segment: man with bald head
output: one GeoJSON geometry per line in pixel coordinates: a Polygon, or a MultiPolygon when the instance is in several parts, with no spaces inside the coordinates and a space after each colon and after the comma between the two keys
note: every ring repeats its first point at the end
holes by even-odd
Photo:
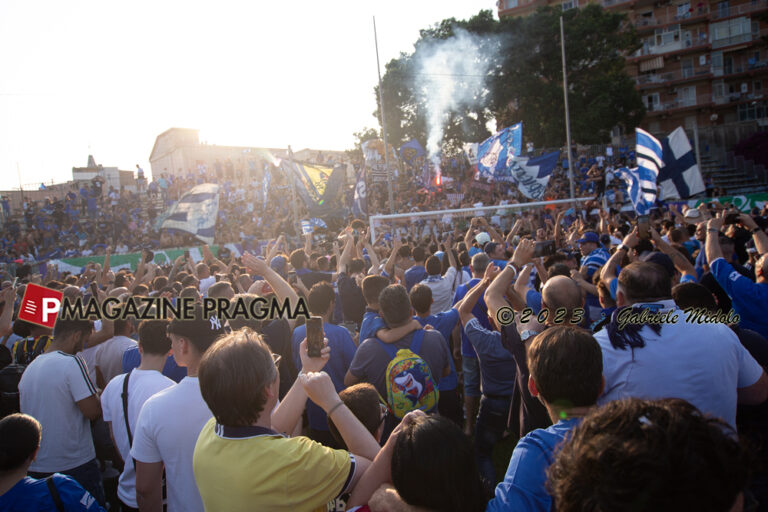
{"type": "Polygon", "coordinates": [[[678,398],[686,400],[705,413],[721,419],[736,429],[736,402],[751,405],[760,404],[768,398],[768,375],[740,343],[735,333],[724,323],[700,323],[676,306],[672,298],[672,281],[668,271],[659,264],[648,262],[633,262],[619,273],[616,302],[618,307],[607,327],[594,335],[602,349],[605,389],[598,401],[599,405],[615,400],[633,397],[649,399],[678,398]]]}
{"type": "Polygon", "coordinates": [[[496,321],[501,332],[501,343],[514,357],[516,368],[516,394],[520,404],[519,417],[519,433],[521,437],[536,429],[549,427],[552,423],[547,410],[537,398],[532,396],[528,388],[529,371],[526,360],[526,347],[535,336],[550,326],[558,324],[573,325],[569,322],[578,323],[583,316],[584,299],[580,288],[571,278],[563,276],[555,276],[547,280],[542,290],[542,312],[547,309],[547,318],[541,315],[544,324],[537,323],[537,314],[521,316],[525,303],[516,293],[510,285],[522,268],[532,260],[535,244],[533,240],[523,239],[516,249],[512,259],[487,288],[485,296],[489,317],[496,321]],[[510,320],[508,314],[513,307],[515,311],[514,320],[510,320]],[[558,308],[565,308],[564,314],[556,315],[558,308]]]}

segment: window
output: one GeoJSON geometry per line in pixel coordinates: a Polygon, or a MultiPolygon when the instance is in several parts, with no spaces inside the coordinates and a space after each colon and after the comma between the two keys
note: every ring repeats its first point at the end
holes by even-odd
{"type": "Polygon", "coordinates": [[[690,106],[696,104],[696,86],[690,86],[688,87],[683,87],[678,89],[678,100],[679,106],[690,106]]]}
{"type": "Polygon", "coordinates": [[[714,76],[722,76],[723,72],[723,54],[721,51],[711,52],[711,71],[714,76]]]}
{"type": "Polygon", "coordinates": [[[694,68],[692,59],[685,59],[681,61],[682,75],[683,78],[691,78],[694,74],[694,68]]]}
{"type": "Polygon", "coordinates": [[[697,120],[695,115],[693,116],[689,116],[685,117],[684,121],[685,127],[688,130],[694,130],[697,120]]]}
{"type": "Polygon", "coordinates": [[[722,80],[716,80],[718,81],[713,81],[712,85],[713,91],[713,96],[716,98],[720,98],[724,96],[725,95],[724,88],[724,84],[722,80]]]}
{"type": "Polygon", "coordinates": [[[729,1],[721,1],[723,2],[718,2],[717,7],[718,17],[725,17],[729,16],[729,1]]]}
{"type": "Polygon", "coordinates": [[[654,93],[646,96],[644,98],[647,110],[650,111],[660,110],[660,106],[659,95],[658,93],[654,93]]]}
{"type": "Polygon", "coordinates": [[[680,41],[680,25],[672,25],[665,28],[655,30],[655,45],[661,46],[674,43],[675,42],[680,41]]]}
{"type": "Polygon", "coordinates": [[[689,2],[685,2],[677,5],[677,14],[676,19],[682,19],[689,18],[691,14],[690,4],[689,2]]]}
{"type": "Polygon", "coordinates": [[[506,8],[508,9],[512,9],[518,7],[518,0],[506,0],[506,8]]]}
{"type": "Polygon", "coordinates": [[[768,118],[768,103],[767,99],[762,101],[752,102],[738,105],[738,119],[741,121],[745,121],[768,118]]]}
{"type": "Polygon", "coordinates": [[[719,46],[749,41],[752,28],[749,17],[740,17],[724,21],[710,24],[710,29],[711,41],[714,45],[720,42],[719,46]]]}
{"type": "Polygon", "coordinates": [[[753,92],[756,94],[760,94],[762,90],[762,82],[761,80],[757,80],[753,82],[753,92]]]}
{"type": "Polygon", "coordinates": [[[578,6],[578,0],[565,0],[561,5],[563,11],[565,11],[574,8],[578,6]]]}
{"type": "Polygon", "coordinates": [[[726,56],[724,60],[724,72],[725,74],[729,74],[733,73],[733,58],[730,56],[726,56]]]}

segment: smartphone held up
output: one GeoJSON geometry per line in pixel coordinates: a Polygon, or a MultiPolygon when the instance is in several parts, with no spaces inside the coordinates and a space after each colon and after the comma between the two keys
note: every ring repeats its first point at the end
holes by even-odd
{"type": "Polygon", "coordinates": [[[312,316],[306,320],[306,326],[307,348],[309,357],[320,357],[322,349],[324,346],[324,342],[323,319],[319,316],[312,316]]]}

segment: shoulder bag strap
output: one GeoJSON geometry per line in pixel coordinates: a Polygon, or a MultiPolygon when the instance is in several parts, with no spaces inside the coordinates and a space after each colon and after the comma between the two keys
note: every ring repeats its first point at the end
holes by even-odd
{"type": "Polygon", "coordinates": [[[53,480],[53,475],[49,475],[45,480],[49,491],[56,507],[59,512],[66,512],[66,510],[53,480]]]}
{"type": "Polygon", "coordinates": [[[121,396],[126,430],[129,442],[129,445],[132,445],[132,435],[129,423],[128,412],[128,390],[129,378],[132,372],[129,372],[125,375],[122,392],[121,396]]]}

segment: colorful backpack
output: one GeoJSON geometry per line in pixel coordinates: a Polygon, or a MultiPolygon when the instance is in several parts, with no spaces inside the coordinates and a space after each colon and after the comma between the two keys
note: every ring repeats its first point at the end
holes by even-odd
{"type": "Polygon", "coordinates": [[[402,419],[408,412],[418,409],[428,413],[436,408],[439,398],[439,393],[428,364],[419,355],[425,332],[423,329],[415,332],[410,345],[409,349],[398,349],[393,345],[378,341],[391,358],[385,373],[386,382],[387,402],[390,410],[398,419],[402,419]]]}

